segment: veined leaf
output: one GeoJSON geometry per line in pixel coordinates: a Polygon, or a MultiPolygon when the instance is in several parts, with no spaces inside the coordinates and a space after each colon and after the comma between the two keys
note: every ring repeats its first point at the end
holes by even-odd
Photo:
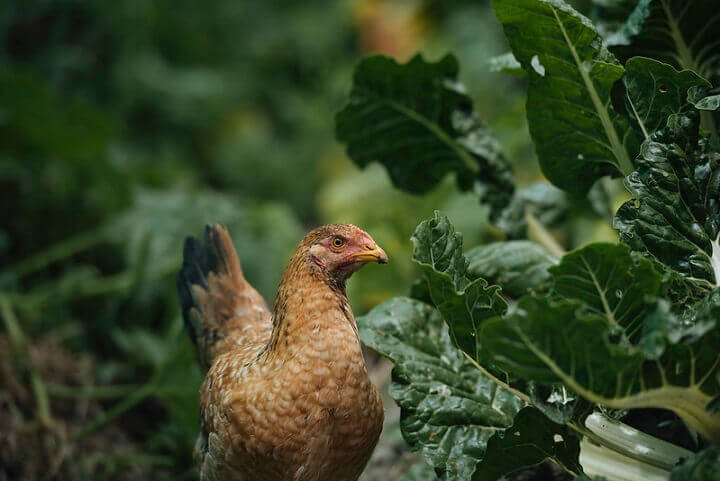
{"type": "Polygon", "coordinates": [[[717,370],[718,353],[716,349],[706,354],[702,350],[712,342],[718,342],[717,325],[701,339],[708,339],[700,345],[683,343],[668,347],[664,355],[658,360],[648,360],[643,350],[625,342],[616,343],[605,318],[595,315],[585,315],[583,303],[568,301],[552,301],[548,298],[526,297],[519,301],[517,311],[508,319],[495,318],[483,324],[478,335],[482,344],[495,366],[522,378],[548,384],[562,382],[572,391],[589,401],[620,409],[652,407],[672,410],[710,440],[720,440],[720,415],[710,413],[706,408],[718,389],[713,376],[717,370]],[[713,356],[713,362],[708,364],[705,358],[713,356]]]}
{"type": "Polygon", "coordinates": [[[614,226],[620,233],[621,239],[633,249],[653,258],[685,276],[685,281],[707,289],[720,282],[720,247],[717,242],[720,231],[720,154],[707,139],[698,139],[698,113],[690,106],[685,113],[670,116],[665,127],[651,135],[643,144],[637,160],[639,168],[626,178],[626,185],[635,198],[623,204],[616,214],[614,226]]]}
{"type": "Polygon", "coordinates": [[[531,241],[519,241],[498,242],[476,247],[467,252],[468,266],[468,277],[473,278],[484,278],[490,283],[499,285],[505,293],[516,298],[528,293],[530,289],[538,291],[548,289],[551,284],[551,277],[548,268],[558,263],[557,259],[540,246],[531,241]]]}
{"type": "Polygon", "coordinates": [[[715,55],[720,41],[720,13],[716,0],[642,0],[638,1],[626,0],[618,3],[621,8],[600,8],[595,11],[595,17],[599,24],[604,25],[603,32],[607,43],[622,60],[639,55],[656,58],[680,68],[694,70],[707,79],[717,75],[720,64],[720,56],[715,55]],[[622,21],[623,13],[628,16],[622,21]]]}
{"type": "MultiPolygon", "coordinates": [[[[651,262],[631,254],[626,246],[603,243],[592,244],[567,254],[558,265],[548,268],[554,282],[555,299],[527,296],[520,300],[514,314],[508,319],[496,319],[489,321],[486,329],[481,328],[483,333],[499,330],[516,329],[520,326],[538,330],[526,334],[529,341],[537,340],[555,345],[547,350],[559,353],[563,351],[559,346],[566,343],[582,345],[584,336],[588,338],[583,347],[584,352],[615,351],[623,359],[613,365],[604,355],[587,362],[594,367],[584,373],[577,371],[584,381],[592,384],[593,372],[605,369],[621,372],[626,369],[636,370],[643,358],[639,353],[627,351],[639,338],[643,331],[645,319],[656,309],[654,299],[660,292],[662,275],[654,270],[651,262]],[[566,330],[562,335],[544,329],[557,323],[563,323],[566,330]],[[597,349],[590,345],[598,343],[597,349]],[[545,309],[549,315],[541,314],[545,309]]],[[[509,373],[518,374],[527,379],[548,382],[556,375],[550,371],[534,373],[536,377],[530,377],[532,370],[523,371],[502,361],[497,364],[509,373]]],[[[572,351],[565,351],[561,356],[573,356],[572,351]]],[[[485,335],[476,337],[484,344],[485,335]]],[[[608,381],[614,387],[614,377],[608,381]]]]}
{"type": "Polygon", "coordinates": [[[514,417],[523,406],[523,402],[516,396],[500,388],[472,364],[451,342],[447,329],[437,311],[426,304],[408,298],[394,298],[378,306],[357,320],[361,339],[365,344],[395,362],[392,379],[391,395],[401,408],[401,426],[404,437],[414,451],[420,452],[429,464],[447,481],[469,480],[484,454],[489,438],[512,425],[514,417]]]}
{"type": "Polygon", "coordinates": [[[468,262],[462,251],[462,235],[456,232],[448,218],[436,211],[433,219],[426,220],[419,224],[412,238],[414,246],[413,259],[423,269],[431,299],[449,325],[452,338],[461,349],[477,357],[479,346],[475,343],[474,334],[484,320],[505,312],[507,304],[502,297],[498,286],[490,286],[482,277],[471,280],[467,277],[468,262]]]}
{"type": "Polygon", "coordinates": [[[633,168],[632,160],[637,150],[637,138],[625,119],[613,110],[610,100],[610,92],[614,82],[622,77],[623,69],[604,48],[597,32],[589,21],[561,0],[494,0],[496,15],[502,24],[513,53],[529,75],[527,110],[529,127],[544,174],[558,187],[576,193],[585,193],[597,179],[606,175],[629,174],[633,168]]]}
{"type": "Polygon", "coordinates": [[[514,188],[510,167],[504,158],[496,141],[474,111],[471,100],[457,80],[458,64],[454,56],[448,55],[435,63],[426,62],[419,54],[402,66],[389,57],[375,56],[364,59],[356,68],[349,103],[336,115],[336,135],[338,140],[347,144],[348,155],[362,168],[372,161],[378,161],[386,167],[393,182],[397,187],[412,193],[422,193],[428,191],[450,172],[455,173],[459,187],[464,190],[473,188],[494,211],[504,208],[510,201],[514,188]]]}
{"type": "Polygon", "coordinates": [[[534,407],[525,407],[516,416],[512,426],[507,429],[502,435],[494,435],[488,443],[486,453],[482,461],[477,467],[473,481],[498,481],[502,476],[542,462],[549,459],[563,466],[568,470],[575,473],[582,473],[578,460],[580,448],[577,437],[567,426],[554,423],[534,407]]]}
{"type": "Polygon", "coordinates": [[[636,338],[642,327],[642,322],[654,305],[654,298],[660,294],[662,277],[653,267],[651,262],[638,256],[633,256],[627,246],[605,243],[594,243],[569,253],[562,258],[560,264],[549,269],[554,281],[554,292],[562,298],[579,301],[586,305],[589,311],[607,320],[608,325],[620,327],[627,333],[629,338],[636,338]]]}
{"type": "Polygon", "coordinates": [[[716,348],[720,343],[720,289],[714,291],[690,311],[682,323],[670,312],[667,301],[651,302],[654,294],[660,290],[660,274],[654,271],[650,263],[628,253],[625,247],[606,244],[595,244],[571,253],[556,267],[550,269],[556,284],[556,298],[527,296],[519,300],[515,310],[507,316],[489,320],[482,324],[476,338],[484,350],[484,360],[490,360],[494,368],[523,379],[550,385],[560,382],[588,401],[619,409],[652,407],[672,410],[710,440],[720,440],[720,413],[711,413],[706,407],[720,390],[715,378],[720,368],[720,354],[716,348]]]}
{"type": "Polygon", "coordinates": [[[678,71],[670,65],[652,59],[641,57],[633,57],[626,63],[623,81],[625,88],[625,103],[628,114],[634,126],[640,130],[644,138],[648,138],[650,134],[663,127],[668,117],[672,114],[680,113],[687,104],[689,89],[710,88],[710,83],[692,71],[688,70],[678,71]]]}

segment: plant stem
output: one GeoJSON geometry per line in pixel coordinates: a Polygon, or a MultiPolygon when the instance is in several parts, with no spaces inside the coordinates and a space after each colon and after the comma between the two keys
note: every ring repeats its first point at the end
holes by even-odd
{"type": "Polygon", "coordinates": [[[36,416],[38,420],[43,427],[51,427],[53,423],[47,391],[44,383],[36,367],[30,358],[28,350],[27,343],[24,333],[12,309],[11,303],[5,295],[0,294],[0,314],[2,317],[12,345],[19,362],[28,373],[30,378],[30,383],[36,406],[36,416]]]}
{"type": "Polygon", "coordinates": [[[585,438],[580,442],[580,455],[579,460],[586,474],[593,477],[598,476],[603,476],[609,481],[668,481],[670,471],[647,464],[595,443],[585,438]]]}
{"type": "Polygon", "coordinates": [[[702,75],[707,76],[698,67],[690,49],[679,27],[678,22],[674,16],[666,0],[661,0],[660,3],[666,16],[667,21],[671,37],[678,55],[677,57],[681,68],[693,70],[702,75]]]}
{"type": "Polygon", "coordinates": [[[714,112],[708,111],[701,111],[700,116],[701,128],[709,132],[713,136],[718,136],[717,126],[715,122],[714,115],[713,117],[714,112]]]}
{"type": "Polygon", "coordinates": [[[647,464],[653,465],[661,469],[670,470],[681,459],[693,455],[690,451],[640,431],[616,420],[610,419],[597,411],[586,418],[585,424],[588,430],[595,434],[593,440],[606,447],[647,464]]]}
{"type": "Polygon", "coordinates": [[[562,257],[566,253],[565,249],[561,246],[548,230],[537,219],[532,213],[526,213],[525,217],[528,228],[528,238],[533,241],[542,246],[552,255],[558,258],[562,257]]]}

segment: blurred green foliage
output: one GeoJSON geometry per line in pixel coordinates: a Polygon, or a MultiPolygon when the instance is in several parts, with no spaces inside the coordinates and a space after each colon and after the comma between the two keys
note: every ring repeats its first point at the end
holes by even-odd
{"type": "MultiPolygon", "coordinates": [[[[419,50],[433,60],[452,50],[467,69],[459,73],[479,111],[500,140],[521,182],[539,179],[524,117],[524,80],[488,72],[486,61],[508,49],[488,2],[395,1],[323,0],[318,2],[209,0],[204,2],[29,0],[4,2],[0,16],[0,289],[30,345],[28,353],[13,352],[8,361],[36,355],[33,345],[46,341],[68,353],[68,374],[45,374],[54,421],[66,435],[52,449],[36,437],[18,441],[26,451],[21,459],[1,458],[5,475],[30,479],[34,468],[41,479],[193,478],[191,451],[197,430],[197,389],[201,380],[192,348],[180,326],[174,281],[185,235],[199,235],[205,222],[227,223],[249,279],[271,302],[283,267],[306,230],[325,222],[354,222],[370,232],[392,257],[389,267],[363,269],[349,285],[349,295],[358,314],[391,296],[408,292],[415,272],[410,260],[410,235],[418,222],[440,207],[464,233],[469,246],[497,237],[474,196],[458,194],[449,178],[427,196],[416,198],[393,189],[384,170],[375,164],[360,172],[333,139],[334,117],[350,90],[352,68],[364,53],[383,52],[405,60],[419,50]],[[67,416],[62,403],[67,396],[91,408],[67,416]],[[74,361],[90,358],[90,377],[77,377],[74,361]],[[59,459],[57,469],[48,476],[44,459],[59,459]]],[[[0,408],[1,427],[34,420],[36,407],[31,397],[27,404],[0,408]]],[[[2,400],[15,399],[11,383],[2,381],[2,400]]]]}

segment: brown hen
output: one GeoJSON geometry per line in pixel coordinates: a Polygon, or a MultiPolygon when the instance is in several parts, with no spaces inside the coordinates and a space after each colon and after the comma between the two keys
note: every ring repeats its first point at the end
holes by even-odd
{"type": "Polygon", "coordinates": [[[283,275],[272,314],[259,293],[246,281],[229,235],[224,226],[206,226],[204,246],[194,238],[186,239],[183,266],[178,278],[178,287],[186,325],[197,348],[200,362],[207,371],[200,393],[201,432],[195,449],[202,481],[356,481],[368,460],[382,430],[383,412],[380,396],[368,376],[358,337],[357,327],[345,291],[345,283],[349,276],[367,262],[387,263],[387,256],[366,232],[352,225],[327,225],[310,232],[299,245],[283,275]]]}

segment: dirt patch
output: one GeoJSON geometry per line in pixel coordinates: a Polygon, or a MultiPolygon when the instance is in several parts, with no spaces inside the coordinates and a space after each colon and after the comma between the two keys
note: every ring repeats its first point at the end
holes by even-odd
{"type": "Polygon", "coordinates": [[[44,425],[37,420],[35,400],[27,370],[14,354],[6,336],[0,336],[0,481],[46,481],[59,480],[68,481],[92,479],[125,481],[134,480],[155,479],[163,473],[154,467],[146,467],[143,462],[128,463],[135,456],[141,461],[142,453],[137,443],[120,426],[111,423],[100,430],[79,440],[72,439],[93,421],[101,417],[106,410],[101,401],[83,395],[84,388],[95,383],[93,359],[87,355],[77,356],[60,346],[57,340],[48,338],[29,344],[29,356],[46,385],[60,390],[61,394],[50,394],[51,425],[44,425]]]}

